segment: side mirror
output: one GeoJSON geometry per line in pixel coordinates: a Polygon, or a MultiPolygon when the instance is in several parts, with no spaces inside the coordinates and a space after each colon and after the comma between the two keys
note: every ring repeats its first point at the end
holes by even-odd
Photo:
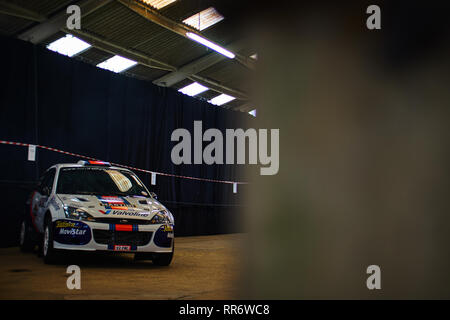
{"type": "Polygon", "coordinates": [[[155,199],[157,199],[157,194],[154,192],[150,192],[150,196],[155,199]]]}

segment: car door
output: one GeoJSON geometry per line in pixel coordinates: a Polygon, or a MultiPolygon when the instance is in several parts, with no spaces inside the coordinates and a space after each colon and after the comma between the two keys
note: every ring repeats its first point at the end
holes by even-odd
{"type": "Polygon", "coordinates": [[[33,213],[35,216],[35,224],[42,233],[43,229],[44,217],[48,207],[49,201],[50,196],[52,191],[56,170],[55,168],[51,168],[45,172],[41,179],[35,195],[32,200],[33,202],[33,213]]]}

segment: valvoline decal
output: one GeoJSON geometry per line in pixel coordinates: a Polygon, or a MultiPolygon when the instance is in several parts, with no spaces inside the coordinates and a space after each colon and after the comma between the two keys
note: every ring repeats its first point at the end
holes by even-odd
{"type": "Polygon", "coordinates": [[[80,221],[64,220],[56,220],[54,223],[54,240],[60,243],[65,244],[80,245],[84,245],[90,242],[91,238],[91,232],[90,227],[86,224],[80,221]]]}
{"type": "Polygon", "coordinates": [[[156,245],[160,247],[164,247],[169,248],[172,244],[172,240],[174,235],[173,230],[173,225],[163,225],[156,231],[154,236],[154,240],[153,240],[156,245]]]}

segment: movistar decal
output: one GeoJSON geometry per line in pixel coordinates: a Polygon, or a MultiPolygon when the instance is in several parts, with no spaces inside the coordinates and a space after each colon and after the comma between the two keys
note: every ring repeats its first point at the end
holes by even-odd
{"type": "Polygon", "coordinates": [[[85,235],[87,230],[82,230],[71,228],[73,229],[60,229],[59,234],[62,235],[85,235]]]}

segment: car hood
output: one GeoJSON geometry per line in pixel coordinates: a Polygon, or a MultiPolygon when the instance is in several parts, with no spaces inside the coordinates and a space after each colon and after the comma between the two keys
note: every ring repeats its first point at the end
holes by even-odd
{"type": "Polygon", "coordinates": [[[64,206],[68,206],[82,209],[95,218],[107,217],[110,218],[129,218],[151,220],[156,213],[162,210],[167,210],[163,205],[153,198],[138,196],[108,196],[65,194],[59,194],[58,197],[60,199],[64,206]]]}

